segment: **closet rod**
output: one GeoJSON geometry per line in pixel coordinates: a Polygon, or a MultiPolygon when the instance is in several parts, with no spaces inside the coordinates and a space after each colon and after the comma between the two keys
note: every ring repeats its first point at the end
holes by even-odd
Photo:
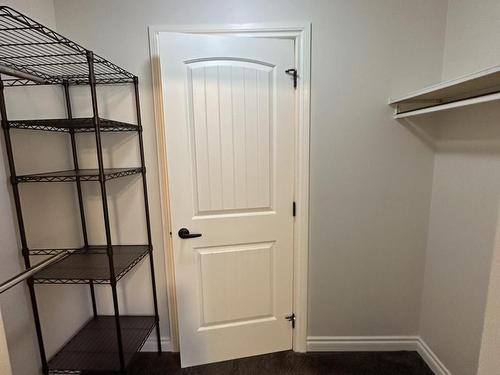
{"type": "Polygon", "coordinates": [[[43,84],[47,83],[47,81],[41,78],[31,74],[19,71],[9,67],[0,64],[0,74],[4,74],[22,79],[27,79],[34,82],[41,84],[43,84]]]}
{"type": "Polygon", "coordinates": [[[0,284],[0,294],[8,290],[18,284],[24,281],[34,275],[38,272],[46,268],[53,263],[59,260],[68,255],[67,251],[55,255],[29,268],[8,280],[0,284]]]}

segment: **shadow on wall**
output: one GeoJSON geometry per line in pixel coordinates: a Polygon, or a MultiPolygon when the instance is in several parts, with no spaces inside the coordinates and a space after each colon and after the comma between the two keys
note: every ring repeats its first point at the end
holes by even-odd
{"type": "Polygon", "coordinates": [[[489,154],[500,155],[500,126],[498,126],[498,120],[500,117],[500,107],[497,102],[491,102],[468,107],[461,108],[448,112],[444,112],[439,115],[439,120],[436,129],[436,150],[441,153],[451,153],[456,152],[474,154],[489,154]]]}
{"type": "Polygon", "coordinates": [[[436,147],[436,117],[431,114],[427,114],[416,118],[411,117],[398,119],[396,121],[411,133],[422,141],[428,147],[434,151],[436,147]]]}
{"type": "Polygon", "coordinates": [[[455,109],[438,113],[433,113],[420,116],[398,119],[398,123],[435,151],[439,153],[459,153],[496,154],[500,155],[500,126],[498,126],[498,120],[500,117],[500,107],[497,102],[491,102],[455,109]]]}

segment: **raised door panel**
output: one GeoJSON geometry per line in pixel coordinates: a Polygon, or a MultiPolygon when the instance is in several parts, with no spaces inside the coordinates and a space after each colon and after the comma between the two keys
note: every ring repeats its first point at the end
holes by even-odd
{"type": "Polygon", "coordinates": [[[199,291],[201,311],[200,315],[200,329],[212,329],[224,327],[231,325],[251,324],[257,320],[274,319],[274,292],[273,283],[275,267],[273,261],[274,242],[222,246],[197,249],[199,269],[199,291]]]}
{"type": "Polygon", "coordinates": [[[237,60],[207,60],[187,63],[187,78],[191,144],[194,190],[194,215],[272,210],[272,177],[273,169],[272,146],[273,122],[273,84],[274,68],[268,64],[237,60]]]}

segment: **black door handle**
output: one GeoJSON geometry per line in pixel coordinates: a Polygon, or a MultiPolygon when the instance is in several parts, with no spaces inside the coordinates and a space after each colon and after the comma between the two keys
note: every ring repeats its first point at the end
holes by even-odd
{"type": "Polygon", "coordinates": [[[181,228],[178,232],[178,236],[182,239],[186,239],[200,237],[203,235],[199,233],[195,233],[191,234],[187,228],[181,228]]]}

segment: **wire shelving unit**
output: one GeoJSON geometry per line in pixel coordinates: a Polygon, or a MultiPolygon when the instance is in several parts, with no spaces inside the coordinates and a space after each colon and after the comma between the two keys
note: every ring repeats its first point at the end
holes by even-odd
{"type": "Polygon", "coordinates": [[[137,77],[100,56],[9,7],[0,6],[0,114],[19,229],[22,254],[26,269],[32,270],[30,255],[56,255],[58,259],[37,272],[31,271],[27,279],[39,347],[43,374],[84,374],[97,371],[125,373],[133,356],[142,346],[152,331],[156,328],[157,350],[161,352],[158,310],[146,176],[138,83],[137,77]],[[83,241],[83,247],[72,249],[29,249],[24,222],[19,183],[76,183],[76,188],[83,241]],[[50,360],[46,355],[34,284],[89,284],[93,316],[50,360]],[[113,179],[125,177],[139,173],[142,178],[144,197],[145,219],[148,239],[146,244],[118,245],[113,243],[111,233],[107,199],[107,183],[113,179]],[[68,133],[72,151],[73,169],[69,170],[19,175],[16,172],[11,131],[33,130],[68,133]],[[9,120],[5,99],[6,89],[22,86],[35,86],[40,85],[61,85],[66,103],[67,119],[9,120]],[[117,282],[145,258],[149,258],[152,285],[154,314],[150,316],[120,316],[117,291],[117,282]],[[96,86],[102,84],[132,84],[134,88],[137,123],[133,124],[100,118],[96,86]],[[140,166],[128,168],[104,168],[101,136],[102,132],[137,132],[140,151],[140,166]],[[93,182],[100,185],[106,244],[90,244],[88,239],[82,182],[93,182]],[[96,150],[98,165],[96,169],[79,169],[76,137],[77,133],[95,133],[96,150]],[[70,87],[77,85],[88,85],[90,93],[93,116],[88,118],[73,118],[70,87]],[[109,284],[112,290],[114,315],[106,316],[98,314],[94,288],[94,284],[109,284]]]}

